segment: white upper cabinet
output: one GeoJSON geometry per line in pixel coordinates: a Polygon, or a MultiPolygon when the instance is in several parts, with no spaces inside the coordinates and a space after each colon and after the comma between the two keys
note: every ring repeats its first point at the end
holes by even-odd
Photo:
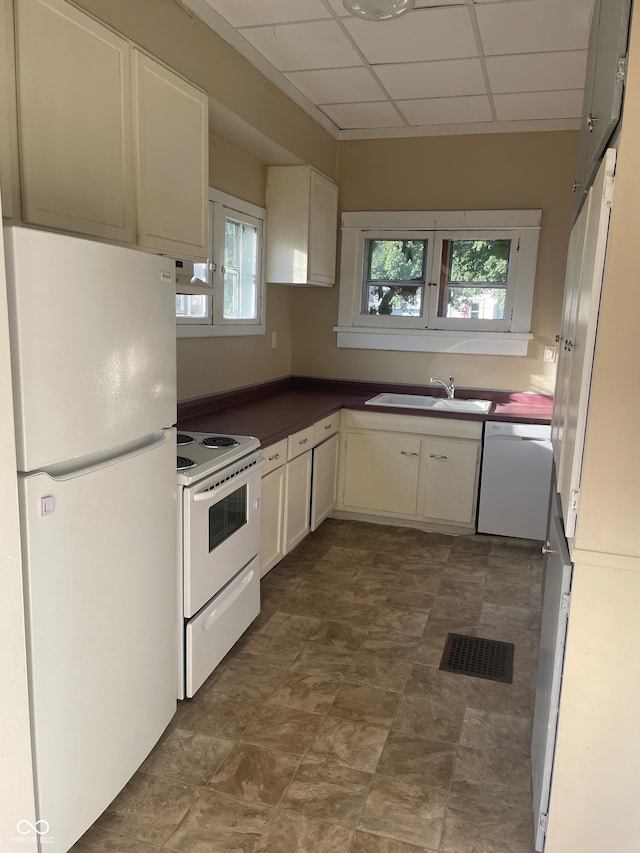
{"type": "Polygon", "coordinates": [[[208,102],[207,95],[138,50],[133,50],[136,160],[137,243],[143,247],[164,251],[181,258],[206,259],[208,250],[207,240],[208,204],[208,102]]]}
{"type": "Polygon", "coordinates": [[[131,244],[190,260],[204,260],[207,256],[208,129],[206,94],[166,67],[140,52],[131,42],[63,0],[16,0],[16,31],[17,97],[23,222],[131,244]]]}
{"type": "Polygon", "coordinates": [[[121,241],[133,242],[133,183],[131,137],[130,68],[130,44],[63,0],[16,0],[17,89],[24,220],[29,223],[121,241]]]}
{"type": "Polygon", "coordinates": [[[631,7],[631,0],[595,0],[590,33],[577,174],[574,190],[573,214],[575,219],[593,182],[604,151],[621,117],[624,84],[626,77],[626,63],[631,7]]]}
{"type": "Polygon", "coordinates": [[[267,209],[266,260],[267,282],[284,284],[330,286],[335,283],[336,249],[338,219],[338,189],[335,183],[308,165],[269,167],[267,182],[267,209]]]}

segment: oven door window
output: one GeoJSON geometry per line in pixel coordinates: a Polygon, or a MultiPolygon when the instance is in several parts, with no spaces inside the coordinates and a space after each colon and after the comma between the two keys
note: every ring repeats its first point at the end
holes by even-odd
{"type": "Polygon", "coordinates": [[[247,485],[245,484],[227,497],[223,498],[209,508],[209,554],[247,523],[247,485]]]}

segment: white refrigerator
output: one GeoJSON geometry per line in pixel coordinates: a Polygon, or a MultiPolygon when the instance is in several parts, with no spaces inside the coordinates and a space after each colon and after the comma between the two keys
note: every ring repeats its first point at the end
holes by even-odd
{"type": "Polygon", "coordinates": [[[165,729],[176,709],[177,608],[175,431],[172,427],[176,419],[175,302],[172,261],[130,249],[33,229],[6,227],[5,242],[24,576],[31,725],[40,848],[66,851],[97,818],[137,769],[165,729]]]}

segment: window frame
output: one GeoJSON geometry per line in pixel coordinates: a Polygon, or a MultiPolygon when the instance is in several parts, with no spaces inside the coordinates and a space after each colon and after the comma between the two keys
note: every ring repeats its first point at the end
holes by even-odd
{"type": "Polygon", "coordinates": [[[202,294],[207,297],[208,309],[208,318],[176,318],[177,337],[204,337],[264,335],[266,330],[265,231],[266,209],[214,188],[210,186],[208,207],[209,215],[208,231],[209,245],[209,257],[206,263],[206,281],[200,279],[187,281],[185,276],[176,277],[176,294],[202,294]],[[253,318],[236,319],[224,318],[224,269],[225,247],[225,222],[228,213],[230,218],[249,224],[257,229],[256,292],[257,317],[253,318]]]}
{"type": "Polygon", "coordinates": [[[367,211],[343,213],[338,324],[334,329],[338,336],[338,347],[366,349],[445,352],[450,351],[485,354],[526,355],[528,343],[533,337],[530,330],[541,216],[541,210],[493,210],[489,211],[367,211]],[[481,320],[436,317],[439,287],[440,263],[443,239],[513,239],[504,320],[481,320]],[[367,239],[428,239],[428,270],[423,314],[419,317],[403,317],[391,315],[365,315],[361,313],[366,275],[365,255],[367,239]]]}
{"type": "MultiPolygon", "coordinates": [[[[367,246],[369,240],[423,240],[427,242],[424,265],[425,275],[425,280],[423,284],[423,311],[428,302],[428,285],[432,261],[434,232],[415,231],[415,232],[387,230],[368,231],[363,237],[362,252],[361,286],[359,302],[362,309],[365,301],[365,287],[370,286],[366,277],[367,271],[367,246]]],[[[416,328],[416,321],[423,316],[374,315],[364,314],[361,309],[359,315],[358,325],[376,328],[388,326],[388,320],[389,316],[393,317],[393,328],[416,328]]],[[[407,285],[412,286],[413,282],[406,282],[407,285]]],[[[397,284],[405,283],[398,280],[397,284]]]]}

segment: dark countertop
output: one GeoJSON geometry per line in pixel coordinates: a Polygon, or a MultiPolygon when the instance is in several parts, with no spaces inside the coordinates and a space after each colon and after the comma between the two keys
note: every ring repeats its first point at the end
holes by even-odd
{"type": "Polygon", "coordinates": [[[365,406],[365,401],[384,391],[400,393],[428,393],[433,396],[440,396],[436,389],[415,386],[324,380],[294,378],[178,404],[178,425],[181,430],[227,434],[254,435],[266,446],[282,439],[343,408],[435,418],[449,418],[484,422],[490,420],[521,423],[549,424],[551,419],[552,401],[551,396],[520,392],[489,391],[481,389],[456,389],[456,397],[463,399],[490,399],[495,402],[487,415],[452,412],[427,412],[409,408],[365,406]]]}

